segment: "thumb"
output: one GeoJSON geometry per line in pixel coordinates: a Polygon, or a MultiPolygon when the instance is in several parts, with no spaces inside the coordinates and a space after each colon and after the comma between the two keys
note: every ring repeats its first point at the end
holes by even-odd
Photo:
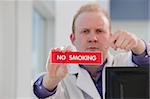
{"type": "Polygon", "coordinates": [[[115,44],[118,38],[118,35],[116,34],[112,35],[111,36],[109,42],[111,48],[115,49],[116,51],[117,48],[115,44]]]}

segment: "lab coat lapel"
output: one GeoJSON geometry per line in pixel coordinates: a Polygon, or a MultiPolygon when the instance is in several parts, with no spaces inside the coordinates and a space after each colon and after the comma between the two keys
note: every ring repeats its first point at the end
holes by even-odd
{"type": "Polygon", "coordinates": [[[101,98],[92,80],[90,76],[86,70],[80,68],[80,72],[79,70],[78,75],[76,85],[82,90],[94,99],[101,99],[101,98]]]}
{"type": "Polygon", "coordinates": [[[105,73],[106,67],[113,67],[114,62],[114,58],[109,52],[108,55],[108,59],[107,57],[108,60],[103,69],[102,74],[102,82],[103,90],[102,88],[103,92],[103,99],[105,99],[105,91],[106,93],[105,84],[105,73]]]}
{"type": "MultiPolygon", "coordinates": [[[[101,99],[101,98],[91,78],[87,71],[81,68],[76,64],[70,64],[70,66],[68,66],[69,73],[72,74],[78,74],[76,82],[77,87],[84,91],[86,93],[94,99],[101,99]]],[[[102,76],[103,93],[103,99],[105,99],[105,68],[108,67],[112,67],[114,62],[114,58],[109,52],[108,56],[108,60],[103,69],[102,76]]]]}

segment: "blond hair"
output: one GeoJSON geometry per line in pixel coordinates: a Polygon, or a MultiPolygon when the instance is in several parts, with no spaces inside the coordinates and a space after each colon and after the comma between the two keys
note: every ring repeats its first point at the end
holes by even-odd
{"type": "Polygon", "coordinates": [[[73,18],[72,27],[72,32],[75,33],[75,22],[77,18],[81,13],[88,12],[99,12],[104,14],[109,21],[109,22],[111,25],[110,20],[111,20],[108,14],[104,9],[100,7],[101,6],[96,3],[91,3],[93,4],[87,4],[80,7],[80,8],[74,16],[73,18]]]}

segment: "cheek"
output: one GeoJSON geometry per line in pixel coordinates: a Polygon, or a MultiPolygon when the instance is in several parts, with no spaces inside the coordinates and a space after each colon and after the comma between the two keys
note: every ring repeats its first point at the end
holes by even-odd
{"type": "Polygon", "coordinates": [[[106,42],[109,40],[109,36],[107,35],[100,35],[99,37],[99,41],[106,42]]]}
{"type": "Polygon", "coordinates": [[[99,40],[101,42],[105,42],[106,40],[106,38],[102,37],[100,37],[99,40]]]}
{"type": "Polygon", "coordinates": [[[86,38],[81,35],[77,35],[79,36],[76,36],[75,44],[77,47],[81,47],[85,44],[86,40],[86,38]]]}
{"type": "Polygon", "coordinates": [[[76,38],[74,42],[76,46],[79,46],[80,43],[82,39],[81,39],[79,35],[76,35],[76,38]]]}
{"type": "Polygon", "coordinates": [[[110,47],[109,46],[109,42],[110,36],[106,35],[101,36],[99,38],[99,42],[104,46],[110,47]]]}

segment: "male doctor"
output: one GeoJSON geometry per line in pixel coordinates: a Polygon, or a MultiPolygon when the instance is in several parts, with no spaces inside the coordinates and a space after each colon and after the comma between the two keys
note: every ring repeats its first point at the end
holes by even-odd
{"type": "MultiPolygon", "coordinates": [[[[105,94],[104,83],[104,75],[105,67],[108,66],[149,66],[150,52],[150,46],[133,34],[122,30],[118,30],[117,32],[112,34],[111,31],[111,24],[110,19],[108,15],[99,5],[95,4],[86,4],[81,7],[78,11],[74,17],[72,27],[72,32],[70,36],[70,39],[73,45],[76,47],[77,51],[83,51],[81,52],[92,51],[102,51],[103,55],[103,64],[101,65],[95,65],[97,64],[90,65],[84,64],[74,65],[68,64],[70,65],[64,64],[54,64],[49,61],[49,56],[47,63],[47,72],[36,80],[33,86],[33,90],[35,95],[39,98],[41,99],[45,98],[52,99],[104,99],[105,94]],[[110,47],[114,49],[114,50],[121,49],[128,51],[124,54],[121,54],[114,57],[108,51],[110,47]]],[[[65,48],[55,48],[51,50],[56,51],[60,51],[64,52],[67,51],[71,51],[71,49],[67,47],[65,48]]]]}

